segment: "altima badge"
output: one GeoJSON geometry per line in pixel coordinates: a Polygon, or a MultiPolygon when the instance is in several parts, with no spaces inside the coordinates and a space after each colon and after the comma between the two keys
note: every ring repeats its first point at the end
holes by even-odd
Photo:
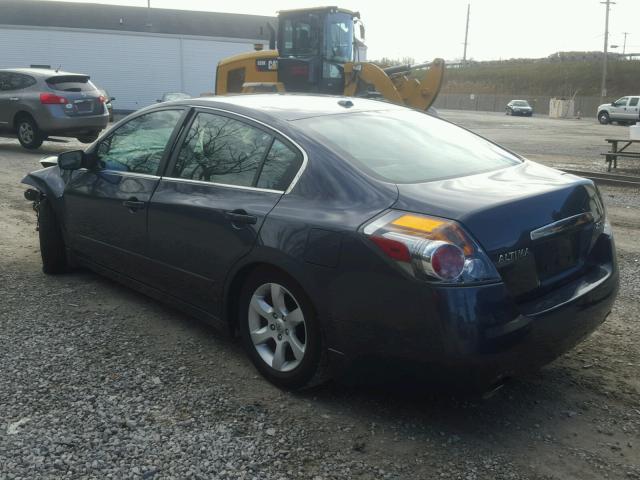
{"type": "Polygon", "coordinates": [[[501,264],[513,262],[529,256],[529,248],[525,248],[523,249],[519,249],[503,253],[498,256],[498,264],[501,264]]]}

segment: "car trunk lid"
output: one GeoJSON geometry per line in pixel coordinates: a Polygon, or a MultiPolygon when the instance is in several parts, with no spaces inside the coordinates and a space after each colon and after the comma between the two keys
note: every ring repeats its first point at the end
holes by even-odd
{"type": "Polygon", "coordinates": [[[399,184],[399,198],[394,208],[449,218],[460,222],[480,243],[493,262],[512,295],[523,301],[544,293],[555,286],[581,274],[588,265],[589,254],[595,238],[603,230],[604,210],[593,182],[528,161],[516,166],[482,174],[417,184],[399,184]]]}

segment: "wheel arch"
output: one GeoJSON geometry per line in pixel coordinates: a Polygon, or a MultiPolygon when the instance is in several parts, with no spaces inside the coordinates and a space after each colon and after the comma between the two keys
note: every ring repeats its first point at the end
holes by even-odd
{"type": "Polygon", "coordinates": [[[230,333],[235,336],[237,333],[237,323],[239,311],[239,299],[242,288],[246,281],[253,272],[262,268],[275,270],[286,276],[293,282],[297,284],[307,297],[312,305],[314,310],[317,312],[317,304],[313,296],[314,287],[312,283],[304,280],[305,276],[301,270],[302,266],[296,266],[297,262],[289,261],[279,261],[272,258],[257,257],[245,261],[235,267],[232,272],[228,275],[223,294],[223,318],[226,323],[230,333]]]}
{"type": "Polygon", "coordinates": [[[42,194],[46,196],[50,200],[55,212],[59,219],[63,220],[62,209],[63,209],[62,200],[65,184],[64,179],[60,176],[58,167],[53,166],[47,168],[35,171],[30,173],[21,180],[21,183],[34,187],[42,194]]]}
{"type": "Polygon", "coordinates": [[[11,120],[11,128],[16,128],[18,120],[22,117],[28,117],[34,122],[38,125],[38,123],[33,114],[30,110],[21,109],[14,114],[12,119],[11,120]]]}

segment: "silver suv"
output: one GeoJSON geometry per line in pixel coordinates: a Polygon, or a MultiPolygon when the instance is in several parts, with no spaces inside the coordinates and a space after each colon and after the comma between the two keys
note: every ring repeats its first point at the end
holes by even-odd
{"type": "Polygon", "coordinates": [[[616,121],[621,124],[632,123],[630,124],[640,121],[640,95],[633,96],[625,96],[609,104],[603,104],[598,107],[597,115],[598,121],[602,124],[608,124],[614,121],[616,121]]]}
{"type": "Polygon", "coordinates": [[[92,143],[98,136],[99,132],[107,126],[109,115],[105,105],[105,99],[101,92],[91,83],[88,75],[79,74],[42,69],[1,69],[0,74],[0,131],[16,133],[21,145],[28,149],[37,149],[49,135],[53,136],[74,137],[84,143],[92,143]]]}

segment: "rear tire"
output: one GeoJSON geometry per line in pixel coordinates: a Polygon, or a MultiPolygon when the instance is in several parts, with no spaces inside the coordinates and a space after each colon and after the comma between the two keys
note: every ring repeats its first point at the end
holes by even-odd
{"type": "Polygon", "coordinates": [[[38,206],[38,219],[40,248],[42,260],[42,269],[45,274],[59,274],[68,271],[68,266],[65,246],[60,224],[54,211],[52,206],[46,197],[43,197],[38,206]]]}
{"type": "Polygon", "coordinates": [[[19,142],[24,148],[32,150],[39,148],[42,144],[45,136],[41,131],[33,118],[27,115],[21,115],[16,122],[16,131],[19,142]]]}
{"type": "Polygon", "coordinates": [[[598,114],[598,120],[600,124],[605,125],[606,125],[610,123],[610,118],[609,114],[605,111],[603,111],[598,114]]]}
{"type": "Polygon", "coordinates": [[[92,133],[85,135],[77,137],[77,140],[82,143],[87,144],[93,143],[98,138],[99,134],[99,132],[92,132],[92,133]]]}
{"type": "Polygon", "coordinates": [[[326,380],[326,355],[323,345],[321,327],[312,304],[300,286],[287,275],[278,270],[270,268],[261,268],[256,270],[247,278],[240,294],[239,309],[239,329],[243,345],[250,359],[259,372],[269,381],[279,387],[293,390],[316,385],[326,380]]]}

